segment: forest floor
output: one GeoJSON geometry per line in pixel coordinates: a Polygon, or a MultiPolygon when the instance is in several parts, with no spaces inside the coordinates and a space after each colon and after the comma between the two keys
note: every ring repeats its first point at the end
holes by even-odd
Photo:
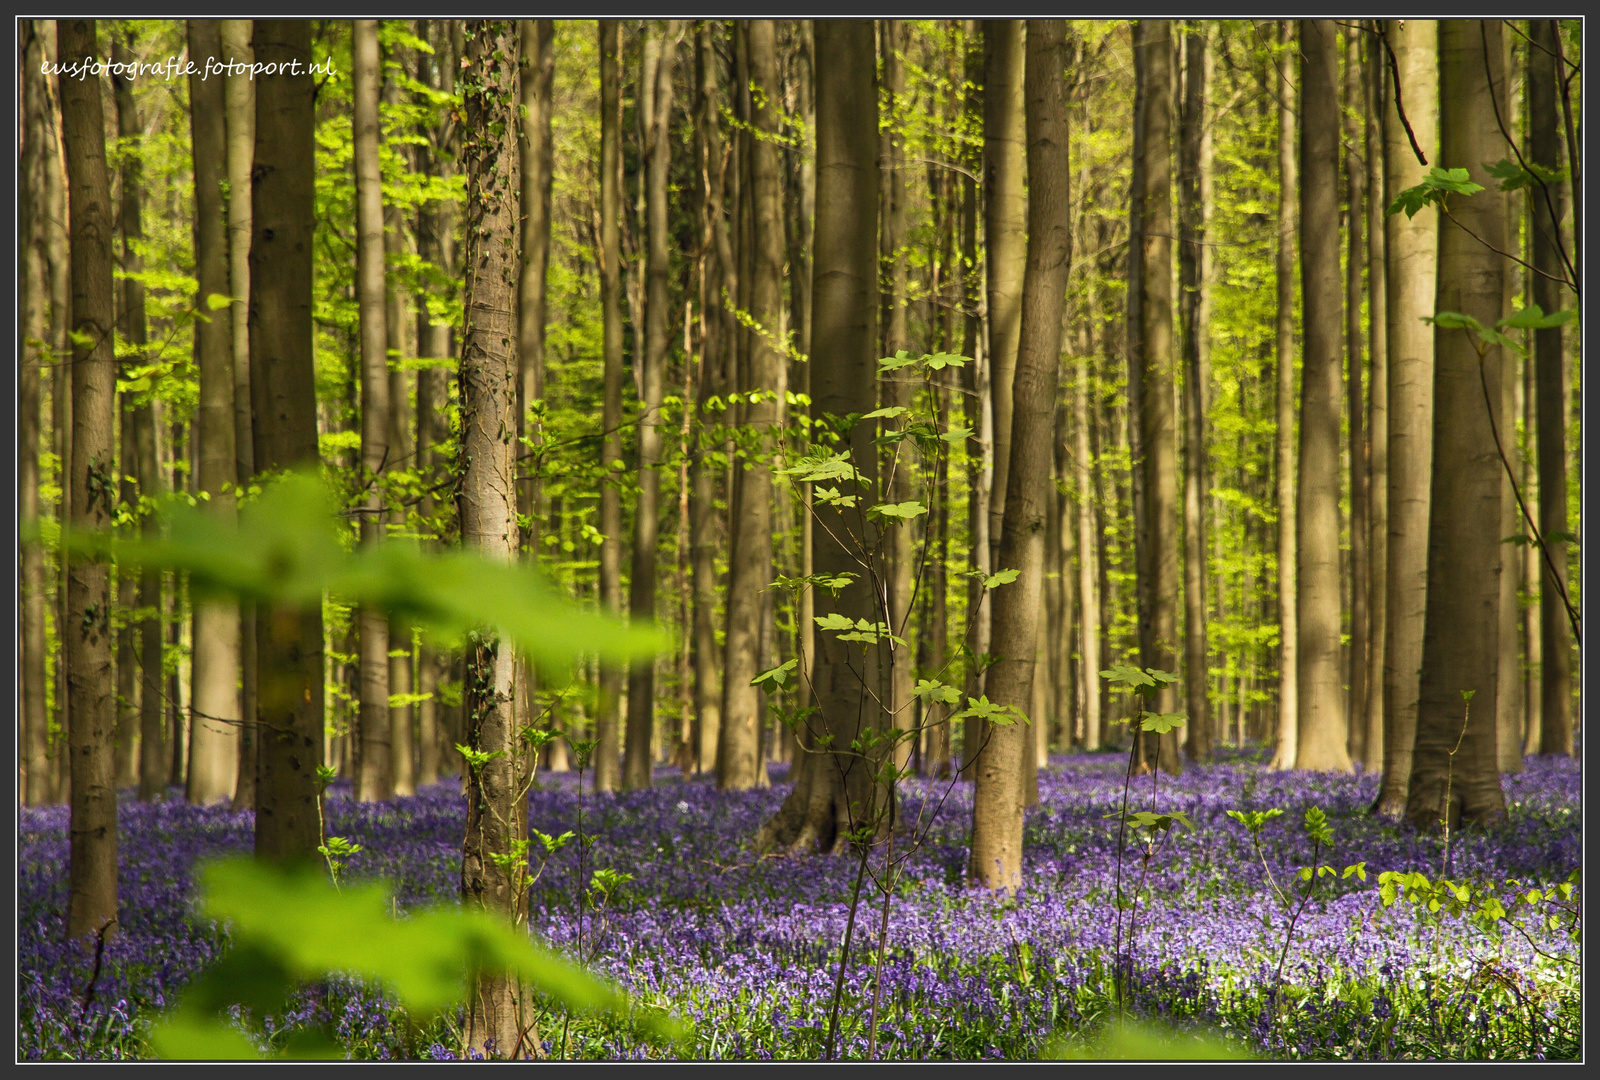
{"type": "MultiPolygon", "coordinates": [[[[1143,881],[1131,951],[1126,1013],[1221,1033],[1254,1054],[1305,1059],[1575,1058],[1579,1035],[1578,931],[1514,912],[1520,930],[1485,933],[1466,918],[1380,898],[1380,871],[1440,873],[1443,839],[1372,818],[1377,776],[1271,772],[1251,755],[1233,759],[1160,779],[1159,812],[1182,811],[1195,828],[1174,827],[1146,871],[1131,837],[1121,861],[1125,896],[1143,881]],[[1300,822],[1311,805],[1325,810],[1335,841],[1319,860],[1339,872],[1319,877],[1284,951],[1290,916],[1276,889],[1297,905],[1312,847],[1300,822]],[[1227,810],[1285,810],[1262,827],[1260,859],[1248,832],[1227,810]],[[1366,880],[1342,871],[1364,862],[1366,880]],[[1283,992],[1272,994],[1283,955],[1283,992]]],[[[534,932],[693,1023],[692,1043],[674,1052],[692,1058],[816,1058],[824,1054],[857,860],[851,857],[755,856],[750,841],[787,792],[780,765],[770,789],[731,795],[663,769],[649,791],[581,799],[575,774],[545,775],[529,799],[532,827],[552,835],[571,828],[596,837],[580,871],[575,844],[554,855],[533,893],[534,932]],[[603,911],[578,900],[595,866],[633,875],[603,911]]],[[[1009,900],[964,885],[972,785],[911,781],[901,818],[932,820],[891,897],[878,1003],[878,1056],[893,1059],[1029,1058],[1072,1051],[1118,1010],[1107,964],[1117,938],[1129,956],[1128,915],[1116,931],[1117,823],[1126,757],[1102,754],[1059,757],[1040,773],[1040,804],[1027,813],[1025,889],[1009,900]]],[[[191,914],[190,881],[195,860],[250,850],[251,815],[127,799],[120,808],[121,926],[94,978],[92,958],[61,941],[66,889],[66,808],[21,809],[18,847],[20,1058],[143,1058],[149,1022],[225,945],[225,933],[191,914]]],[[[1502,886],[1561,883],[1580,865],[1580,773],[1577,761],[1529,758],[1526,772],[1503,777],[1509,818],[1493,829],[1457,832],[1450,840],[1450,878],[1502,886]]],[[[328,793],[328,831],[362,845],[345,873],[394,883],[400,908],[456,900],[464,806],[451,780],[389,804],[356,804],[338,784],[328,793]]],[[[260,1019],[269,1046],[300,1024],[328,1024],[355,1058],[453,1057],[460,1031],[449,1017],[415,1031],[379,989],[341,978],[301,992],[284,1016],[260,1019]]],[[[883,896],[867,878],[837,1010],[837,1057],[862,1058],[867,1051],[883,896]]],[[[638,1057],[658,1054],[622,1027],[550,1013],[537,1028],[551,1057],[638,1057]]],[[[1150,779],[1136,777],[1128,809],[1150,810],[1150,779]]]]}

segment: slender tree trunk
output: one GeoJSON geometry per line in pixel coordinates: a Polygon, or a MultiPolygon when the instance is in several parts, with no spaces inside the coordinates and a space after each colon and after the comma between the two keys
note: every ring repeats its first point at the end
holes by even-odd
{"type": "MultiPolygon", "coordinates": [[[[1429,205],[1412,217],[1400,213],[1385,217],[1386,277],[1386,347],[1388,362],[1387,583],[1384,660],[1384,770],[1376,810],[1382,817],[1398,819],[1406,807],[1413,760],[1427,588],[1427,544],[1433,452],[1433,413],[1434,333],[1421,319],[1434,312],[1438,235],[1438,213],[1429,205]]],[[[1413,135],[1430,162],[1436,160],[1439,141],[1437,23],[1427,20],[1386,21],[1385,34],[1395,54],[1400,83],[1383,107],[1387,190],[1397,192],[1416,185],[1427,172],[1410,148],[1413,135]],[[1409,136],[1398,110],[1403,103],[1409,136]]]]}
{"type": "Polygon", "coordinates": [[[1349,559],[1350,591],[1349,702],[1347,743],[1350,759],[1367,763],[1366,687],[1368,667],[1370,571],[1368,554],[1369,496],[1367,468],[1369,459],[1364,412],[1362,315],[1366,166],[1358,151],[1363,97],[1361,90],[1360,30],[1348,24],[1344,27],[1345,53],[1343,95],[1345,104],[1344,169],[1347,183],[1345,328],[1350,478],[1349,559]]]}
{"type": "MultiPolygon", "coordinates": [[[[43,30],[37,20],[25,20],[18,24],[22,52],[23,142],[19,173],[19,290],[23,317],[19,320],[18,515],[24,525],[41,522],[39,451],[41,444],[41,368],[56,363],[47,336],[46,308],[49,292],[49,274],[45,258],[46,170],[49,166],[48,89],[42,67],[44,60],[43,30]]],[[[42,805],[50,799],[48,742],[46,605],[48,600],[47,565],[43,544],[35,539],[21,544],[20,681],[21,759],[20,792],[25,805],[42,805]]]]}
{"type": "MultiPolygon", "coordinates": [[[[1294,286],[1296,181],[1294,89],[1282,79],[1276,84],[1278,112],[1277,142],[1280,188],[1277,211],[1276,280],[1276,428],[1274,464],[1277,512],[1277,580],[1279,619],[1278,725],[1273,766],[1278,769],[1293,769],[1298,753],[1298,626],[1296,602],[1296,475],[1294,455],[1295,415],[1294,286]]],[[[1292,49],[1298,39],[1293,22],[1279,22],[1279,40],[1292,49]]]]}
{"type": "Polygon", "coordinates": [[[777,144],[768,136],[778,132],[775,25],[758,19],[747,26],[749,79],[760,92],[753,95],[751,121],[754,130],[748,144],[753,228],[744,238],[751,248],[749,287],[744,305],[759,331],[751,331],[743,425],[755,441],[741,467],[738,513],[732,517],[721,743],[718,760],[718,786],[727,791],[767,786],[759,736],[764,711],[760,691],[749,684],[762,664],[760,643],[763,603],[773,572],[773,541],[771,459],[781,432],[780,402],[786,389],[786,358],[781,351],[783,310],[782,283],[783,243],[781,178],[777,144]]]}
{"type": "Polygon", "coordinates": [[[727,246],[723,207],[723,156],[718,125],[717,61],[709,23],[696,23],[696,130],[701,201],[702,342],[697,397],[697,451],[692,473],[691,532],[694,602],[692,629],[696,720],[698,725],[696,770],[703,773],[715,768],[721,729],[721,698],[719,652],[715,641],[716,591],[715,551],[719,517],[715,504],[715,467],[707,458],[714,444],[713,428],[722,413],[709,407],[709,399],[720,396],[724,389],[723,375],[729,343],[725,330],[721,249],[727,246]]]}
{"type": "MultiPolygon", "coordinates": [[[[1537,370],[1537,399],[1539,527],[1556,574],[1553,580],[1548,569],[1541,576],[1540,598],[1541,652],[1541,736],[1538,753],[1572,755],[1573,745],[1571,632],[1560,594],[1568,586],[1566,404],[1563,368],[1566,362],[1561,326],[1535,331],[1534,353],[1537,370]]],[[[1564,73],[1550,54],[1559,48],[1558,28],[1552,20],[1534,20],[1529,29],[1533,44],[1528,48],[1529,161],[1555,171],[1562,157],[1555,127],[1557,79],[1564,73]]],[[[1548,313],[1564,307],[1562,289],[1546,275],[1560,276],[1561,222],[1564,211],[1559,184],[1530,193],[1533,273],[1531,277],[1533,300],[1548,313]]],[[[1577,191],[1577,162],[1570,162],[1577,191]]],[[[1574,226],[1573,236],[1583,235],[1574,226]]]]}
{"type": "Polygon", "coordinates": [[[1384,756],[1384,682],[1388,584],[1387,567],[1388,489],[1387,257],[1384,214],[1390,200],[1385,185],[1385,145],[1382,124],[1386,104],[1383,43],[1375,37],[1378,24],[1373,23],[1366,38],[1364,143],[1367,184],[1367,278],[1370,423],[1367,428],[1369,449],[1367,485],[1369,586],[1365,716],[1365,765],[1367,772],[1382,772],[1384,756]]]}
{"type": "MultiPolygon", "coordinates": [[[[670,125],[679,23],[671,19],[659,32],[659,58],[649,74],[656,80],[650,99],[654,113],[641,121],[647,125],[646,166],[646,233],[645,336],[637,446],[639,478],[630,581],[630,613],[635,622],[648,623],[655,621],[661,445],[660,416],[668,349],[673,329],[672,308],[669,295],[668,178],[670,167],[670,125]]],[[[633,661],[629,673],[628,707],[623,782],[628,790],[650,787],[654,745],[655,661],[652,656],[633,661]]]]}
{"type": "Polygon", "coordinates": [[[1013,402],[1013,382],[1019,341],[1026,240],[1027,195],[1025,191],[1024,70],[1023,21],[995,20],[984,22],[984,149],[983,166],[984,224],[987,271],[988,357],[994,409],[993,476],[989,498],[989,542],[992,566],[1001,538],[1009,468],[1013,402]]]}
{"type": "MultiPolygon", "coordinates": [[[[391,466],[390,387],[387,360],[384,229],[379,150],[380,137],[379,104],[382,63],[376,19],[354,21],[352,81],[354,104],[353,135],[356,190],[356,295],[359,313],[360,350],[361,478],[360,542],[371,545],[384,536],[382,478],[391,466]]],[[[389,623],[382,610],[362,608],[356,613],[359,629],[358,662],[360,668],[356,797],[362,801],[377,801],[393,796],[389,670],[389,623]]]]}
{"type": "Polygon", "coordinates": [[[1215,741],[1208,690],[1207,613],[1205,587],[1207,552],[1204,501],[1207,485],[1202,337],[1205,331],[1201,318],[1205,233],[1201,185],[1203,129],[1206,125],[1206,40],[1198,21],[1188,20],[1184,36],[1185,54],[1179,171],[1179,266],[1180,282],[1179,315],[1182,328],[1184,437],[1184,654],[1186,724],[1186,751],[1195,762],[1210,762],[1215,741]]]}
{"type": "Polygon", "coordinates": [[[1100,606],[1098,572],[1098,546],[1091,502],[1094,489],[1091,471],[1093,460],[1090,447],[1090,434],[1094,355],[1091,348],[1084,348],[1078,360],[1077,386],[1074,399],[1075,419],[1074,465],[1077,500],[1078,559],[1080,618],[1080,645],[1084,686],[1082,695],[1084,712],[1083,749],[1090,751],[1100,750],[1102,742],[1102,718],[1098,686],[1101,667],[1100,644],[1100,606]]]}
{"type": "MultiPolygon", "coordinates": [[[[1144,193],[1141,272],[1141,432],[1144,514],[1149,546],[1150,599],[1148,649],[1142,649],[1144,666],[1175,672],[1178,666],[1178,515],[1175,408],[1175,361],[1173,345],[1171,158],[1170,147],[1173,95],[1172,51],[1169,24],[1141,20],[1140,30],[1144,34],[1148,83],[1144,111],[1144,193]]],[[[1150,740],[1136,732],[1145,765],[1155,768],[1159,745],[1159,768],[1172,773],[1181,771],[1175,732],[1150,740]]],[[[1176,691],[1167,685],[1156,697],[1157,712],[1176,712],[1176,691]]]]}
{"type": "MultiPolygon", "coordinates": [[[[106,161],[101,91],[98,81],[62,78],[60,85],[69,204],[72,313],[72,527],[83,530],[109,529],[114,513],[114,438],[115,382],[110,189],[106,161]]],[[[97,933],[111,934],[117,915],[117,821],[113,743],[115,716],[112,692],[109,568],[106,564],[68,557],[68,617],[62,628],[67,666],[71,786],[66,937],[72,941],[97,933]]],[[[58,20],[57,29],[61,63],[91,63],[101,56],[93,20],[58,20]]]]}
{"type": "MultiPolygon", "coordinates": [[[[600,268],[603,329],[602,481],[600,503],[599,603],[604,612],[620,612],[621,503],[615,476],[621,457],[622,324],[621,320],[620,233],[621,202],[620,67],[619,26],[615,20],[602,20],[599,24],[601,132],[600,219],[600,268]]],[[[594,782],[598,791],[614,791],[620,784],[618,733],[622,671],[614,663],[602,660],[599,670],[599,699],[594,736],[598,741],[594,761],[594,782]]]]}
{"type": "MultiPolygon", "coordinates": [[[[1496,766],[1497,664],[1498,657],[1500,540],[1484,523],[1500,520],[1503,477],[1484,400],[1483,379],[1494,395],[1500,384],[1501,350],[1493,346],[1481,357],[1468,330],[1435,328],[1434,453],[1428,547],[1428,590],[1415,747],[1406,817],[1416,828],[1432,827],[1440,822],[1481,824],[1504,817],[1505,809],[1496,766]]],[[[1484,165],[1505,150],[1494,114],[1508,115],[1500,21],[1461,20],[1439,23],[1440,166],[1468,169],[1477,184],[1493,185],[1484,165]]],[[[1437,311],[1461,312],[1491,327],[1504,315],[1503,260],[1493,249],[1505,249],[1505,200],[1492,195],[1450,205],[1455,222],[1440,224],[1437,311]]]]}
{"type": "MultiPolygon", "coordinates": [[[[56,514],[57,523],[67,523],[72,517],[71,461],[72,417],[70,324],[71,320],[71,294],[68,232],[69,220],[59,81],[47,81],[45,192],[45,258],[49,273],[50,303],[49,345],[54,361],[51,374],[51,416],[53,449],[56,456],[61,495],[56,514]]],[[[50,741],[49,761],[51,768],[49,802],[61,802],[70,799],[70,755],[67,746],[70,734],[69,667],[60,628],[68,625],[68,560],[57,557],[54,578],[54,619],[58,632],[58,653],[55,668],[55,694],[58,735],[50,741]]],[[[57,23],[53,20],[37,20],[42,32],[45,60],[54,64],[59,57],[57,23]]]]}
{"type": "MultiPolygon", "coordinates": [[[[967,478],[968,583],[967,602],[969,627],[962,644],[972,656],[987,653],[990,607],[982,598],[980,575],[987,576],[991,566],[988,539],[988,501],[992,447],[988,394],[985,273],[980,272],[977,240],[979,213],[977,183],[972,173],[975,162],[970,148],[965,163],[970,171],[962,177],[961,226],[962,299],[964,304],[963,353],[974,360],[961,370],[964,426],[977,434],[977,448],[970,439],[964,444],[967,478]]],[[[970,122],[981,118],[984,52],[980,47],[977,20],[963,20],[965,102],[963,108],[970,122]]],[[[969,716],[962,723],[960,779],[970,780],[981,739],[981,720],[969,716]]],[[[982,672],[968,661],[964,691],[971,697],[981,693],[982,672]]]]}
{"type": "Polygon", "coordinates": [[[1134,81],[1133,124],[1129,189],[1129,238],[1126,262],[1126,398],[1125,427],[1119,423],[1119,439],[1125,432],[1130,463],[1129,481],[1134,553],[1134,595],[1138,654],[1142,658],[1152,650],[1153,573],[1150,560],[1152,553],[1144,496],[1145,478],[1142,426],[1144,396],[1143,280],[1145,256],[1146,153],[1150,66],[1147,22],[1130,23],[1134,81]]]}
{"type": "MultiPolygon", "coordinates": [[[[254,476],[252,417],[249,387],[249,343],[248,320],[251,184],[254,132],[254,84],[247,73],[229,73],[224,85],[227,136],[229,293],[235,299],[231,309],[235,471],[241,487],[254,476]]],[[[254,809],[256,799],[257,715],[257,668],[254,605],[241,603],[239,613],[240,716],[237,775],[233,804],[235,809],[254,809]]],[[[250,22],[243,20],[226,20],[221,23],[221,41],[224,55],[242,63],[252,62],[250,22]]]]}
{"type": "MultiPolygon", "coordinates": [[[[1523,552],[1518,546],[1502,542],[1499,549],[1500,574],[1499,578],[1496,737],[1496,768],[1499,773],[1518,773],[1524,770],[1522,749],[1527,708],[1523,694],[1520,592],[1522,584],[1523,552]]],[[[1502,353],[1500,386],[1489,388],[1497,399],[1496,423],[1500,425],[1501,437],[1508,461],[1516,462],[1516,420],[1520,415],[1518,390],[1520,386],[1515,353],[1502,353]]],[[[1526,532],[1512,484],[1502,482],[1499,534],[1502,539],[1526,532]]],[[[1510,314],[1522,296],[1513,266],[1507,263],[1503,278],[1503,311],[1510,314]]],[[[1512,194],[1495,195],[1507,204],[1505,233],[1510,249],[1517,247],[1514,238],[1520,235],[1517,204],[1512,194]]],[[[1508,57],[1502,57],[1502,64],[1508,75],[1511,70],[1508,57]]]]}
{"type": "MultiPolygon", "coordinates": [[[[836,418],[873,409],[876,399],[874,354],[877,344],[878,127],[874,38],[871,24],[863,20],[816,22],[816,217],[813,267],[812,418],[840,434],[839,450],[849,449],[862,493],[877,489],[877,454],[870,424],[855,424],[846,435],[836,418]]],[[[829,735],[835,747],[847,747],[866,727],[880,727],[882,720],[867,691],[878,686],[877,654],[824,633],[818,636],[812,688],[818,711],[807,720],[796,784],[775,817],[764,826],[757,845],[843,850],[844,833],[870,814],[875,796],[871,763],[853,755],[818,748],[818,737],[829,735]]],[[[860,511],[818,504],[813,571],[818,574],[862,573],[854,552],[841,541],[852,538],[870,552],[876,540],[860,511]]],[[[821,618],[836,613],[852,619],[876,619],[871,589],[859,580],[834,596],[826,592],[815,597],[821,618]]]]}
{"type": "Polygon", "coordinates": [[[1340,670],[1339,453],[1342,301],[1337,233],[1329,225],[1338,219],[1338,148],[1340,129],[1338,85],[1337,26],[1327,19],[1300,23],[1300,236],[1302,259],[1303,359],[1296,520],[1297,587],[1298,739],[1296,768],[1349,772],[1346,699],[1340,670]]]}
{"type": "MultiPolygon", "coordinates": [[[[519,165],[515,116],[516,47],[514,22],[469,23],[463,92],[462,158],[466,179],[464,326],[460,373],[463,470],[458,497],[462,544],[498,561],[513,561],[518,545],[514,476],[516,368],[511,346],[516,333],[512,314],[517,268],[519,165]]],[[[480,753],[500,755],[469,773],[461,884],[464,902],[514,921],[519,901],[508,866],[496,862],[527,834],[526,816],[517,813],[520,754],[512,705],[515,654],[510,644],[485,635],[470,644],[464,698],[467,744],[480,753]]],[[[467,1047],[483,1052],[492,1038],[496,1055],[507,1058],[521,1057],[522,993],[514,976],[479,974],[466,1019],[467,1047]]]]}
{"type": "MultiPolygon", "coordinates": [[[[250,364],[254,460],[258,472],[290,468],[315,468],[318,462],[312,316],[312,234],[314,226],[314,83],[311,74],[311,25],[304,21],[257,20],[251,40],[257,62],[276,65],[276,73],[257,78],[250,260],[250,364]],[[301,74],[280,74],[295,61],[301,74]]],[[[313,858],[320,840],[317,769],[323,762],[324,700],[322,610],[268,605],[257,611],[259,729],[255,849],[257,856],[280,860],[313,858]]]]}
{"type": "MultiPolygon", "coordinates": [[[[1069,172],[1065,68],[1066,24],[1058,20],[1030,20],[1027,27],[1025,77],[1028,196],[1028,237],[1014,403],[1010,465],[1000,562],[1021,572],[1015,582],[998,590],[994,598],[994,647],[998,657],[987,680],[992,701],[1025,714],[1031,709],[1044,564],[1044,516],[1047,510],[1053,423],[1058,384],[1061,326],[1070,257],[1069,172]]],[[[1026,725],[1012,724],[992,727],[989,751],[980,757],[976,773],[970,874],[988,888],[1013,891],[1021,885],[1023,803],[1019,765],[1023,748],[1033,741],[1026,725]]]]}
{"type": "MultiPolygon", "coordinates": [[[[195,184],[195,257],[199,302],[209,319],[197,322],[195,334],[200,386],[192,437],[196,440],[199,462],[196,491],[205,495],[207,511],[225,523],[234,520],[236,512],[232,487],[236,482],[232,304],[222,301],[231,295],[228,268],[229,244],[224,193],[228,175],[225,97],[222,79],[190,76],[190,92],[195,184]]],[[[208,600],[193,605],[188,800],[198,806],[233,798],[239,768],[239,608],[236,601],[208,600]]],[[[189,20],[188,42],[191,58],[220,57],[223,52],[218,21],[189,20]]]]}
{"type": "MultiPolygon", "coordinates": [[[[1537,753],[1542,740],[1542,642],[1541,579],[1546,572],[1542,555],[1536,547],[1530,545],[1524,548],[1521,573],[1524,604],[1522,616],[1525,657],[1523,698],[1527,713],[1520,753],[1524,756],[1537,753]]],[[[1524,501],[1533,502],[1537,497],[1537,356],[1525,354],[1523,358],[1520,409],[1524,427],[1524,438],[1519,463],[1524,501]]],[[[1525,275],[1524,282],[1528,292],[1532,291],[1531,275],[1525,275]]],[[[1531,255],[1531,235],[1527,235],[1527,254],[1531,255]]]]}
{"type": "MultiPolygon", "coordinates": [[[[117,320],[123,343],[142,349],[146,342],[143,283],[136,278],[144,265],[134,246],[142,237],[142,170],[139,155],[130,153],[121,161],[121,194],[118,218],[122,243],[120,264],[125,276],[121,288],[122,309],[117,320]]],[[[116,659],[116,785],[119,789],[137,784],[138,714],[135,698],[136,668],[133,624],[127,621],[119,631],[116,659]]],[[[137,480],[132,474],[137,453],[135,412],[138,407],[129,393],[119,394],[119,484],[121,501],[131,509],[138,506],[137,480]]],[[[119,138],[139,137],[141,130],[130,78],[113,79],[119,138]]],[[[135,607],[135,574],[124,568],[117,573],[117,606],[126,613],[135,607]]],[[[125,29],[112,35],[112,61],[127,63],[131,58],[125,29]]]]}

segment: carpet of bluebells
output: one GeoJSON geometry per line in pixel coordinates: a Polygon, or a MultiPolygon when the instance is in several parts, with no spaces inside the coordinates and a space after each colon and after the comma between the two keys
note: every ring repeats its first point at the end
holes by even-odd
{"type": "MultiPolygon", "coordinates": [[[[1574,935],[1526,921],[1536,949],[1519,933],[1488,936],[1463,920],[1429,915],[1406,903],[1382,907],[1375,878],[1384,869],[1439,872],[1441,838],[1372,819],[1377,777],[1272,772],[1253,759],[1238,757],[1161,780],[1161,810],[1184,810],[1195,830],[1178,829],[1151,867],[1132,951],[1127,1010],[1172,1025],[1217,1030],[1264,1056],[1305,1059],[1569,1059],[1579,1052],[1578,978],[1574,935]],[[1226,816],[1227,809],[1285,809],[1262,833],[1266,860],[1280,884],[1311,859],[1300,818],[1312,803],[1325,809],[1337,840],[1329,864],[1366,863],[1369,879],[1323,879],[1296,926],[1276,1007],[1272,980],[1287,923],[1244,828],[1226,816]]],[[[750,841],[788,791],[778,766],[771,789],[731,795],[663,770],[649,792],[583,798],[584,831],[597,837],[588,864],[633,874],[604,912],[583,906],[576,847],[560,850],[537,883],[532,930],[623,984],[642,1001],[668,1005],[693,1025],[692,1042],[670,1052],[704,1060],[821,1057],[856,862],[843,856],[755,856],[750,841]]],[[[972,786],[913,782],[905,789],[907,816],[940,805],[892,900],[881,986],[878,1055],[900,1060],[1038,1057],[1052,1035],[1085,1037],[1116,1010],[1110,983],[1117,825],[1125,759],[1110,754],[1060,757],[1040,773],[1040,804],[1027,813],[1025,889],[1009,900],[964,884],[972,786]]],[[[142,1058],[149,1022],[226,946],[226,932],[193,916],[188,898],[195,860],[250,850],[250,815],[126,799],[120,809],[121,933],[108,944],[91,992],[92,959],[61,941],[66,893],[66,808],[22,809],[19,842],[19,1055],[25,1059],[142,1058]]],[[[329,831],[363,845],[345,873],[393,882],[400,908],[455,901],[464,815],[459,786],[448,782],[387,804],[356,804],[338,784],[328,794],[329,831]]],[[[1479,881],[1561,882],[1580,862],[1580,769],[1575,761],[1528,758],[1527,771],[1503,778],[1510,818],[1492,830],[1458,833],[1451,840],[1452,876],[1479,881]]],[[[380,988],[341,978],[301,990],[282,1016],[258,1018],[267,1043],[302,1024],[328,1025],[355,1058],[452,1058],[461,1042],[455,1016],[414,1028],[380,988]]],[[[867,884],[839,1010],[839,1057],[865,1056],[881,898],[867,884]]],[[[538,1033],[552,1057],[635,1058],[661,1054],[614,1021],[568,1019],[554,1012],[540,1018],[538,1033]]],[[[532,827],[550,833],[577,828],[577,776],[544,776],[528,800],[532,827]]],[[[1148,781],[1138,781],[1131,808],[1148,809],[1148,781]]],[[[1123,868],[1130,881],[1140,865],[1131,844],[1123,868]]]]}

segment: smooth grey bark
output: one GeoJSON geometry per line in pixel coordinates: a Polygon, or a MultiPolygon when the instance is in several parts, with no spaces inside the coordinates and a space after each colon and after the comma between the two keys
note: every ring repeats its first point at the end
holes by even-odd
{"type": "MultiPolygon", "coordinates": [[[[602,479],[600,506],[599,602],[603,611],[620,613],[621,505],[615,477],[621,457],[621,400],[622,356],[620,215],[621,211],[620,63],[619,26],[613,19],[599,22],[601,132],[599,258],[603,328],[602,479]]],[[[621,781],[618,736],[622,671],[613,662],[601,661],[599,669],[599,699],[594,735],[598,740],[594,760],[594,780],[597,791],[615,791],[621,781]]]]}
{"type": "MultiPolygon", "coordinates": [[[[1298,752],[1298,633],[1296,573],[1296,522],[1294,305],[1296,209],[1298,199],[1295,136],[1294,87],[1280,80],[1276,87],[1278,114],[1277,144],[1280,188],[1277,210],[1275,363],[1276,369],[1276,427],[1274,455],[1277,518],[1276,547],[1279,637],[1278,714],[1273,767],[1280,770],[1294,768],[1298,752]]],[[[1298,39],[1292,21],[1279,22],[1279,42],[1291,47],[1298,39]]]]}

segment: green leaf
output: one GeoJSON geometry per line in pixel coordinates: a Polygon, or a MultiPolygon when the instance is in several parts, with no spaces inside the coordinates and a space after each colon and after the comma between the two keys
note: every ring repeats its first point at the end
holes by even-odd
{"type": "Polygon", "coordinates": [[[796,658],[792,658],[782,664],[760,673],[751,680],[750,685],[754,686],[770,682],[781,688],[786,682],[789,672],[797,668],[798,662],[796,658]]]}
{"type": "Polygon", "coordinates": [[[948,704],[953,704],[960,700],[960,691],[956,688],[935,680],[919,679],[913,690],[913,696],[921,699],[948,704]]]}
{"type": "Polygon", "coordinates": [[[927,507],[916,501],[910,501],[894,504],[881,504],[868,508],[868,514],[881,517],[908,520],[927,512],[927,507]]]}
{"type": "Polygon", "coordinates": [[[1496,325],[1503,328],[1533,330],[1546,329],[1558,327],[1574,319],[1578,315],[1575,309],[1566,309],[1546,314],[1538,304],[1530,304],[1525,307],[1519,308],[1510,316],[1499,321],[1496,325]]]}
{"type": "Polygon", "coordinates": [[[855,621],[844,615],[836,612],[832,612],[821,616],[814,616],[814,621],[821,630],[849,630],[855,628],[855,621]]]}
{"type": "Polygon", "coordinates": [[[881,370],[895,370],[911,366],[918,362],[918,358],[911,357],[905,350],[898,350],[894,357],[880,359],[877,364],[881,370]]]}
{"type": "Polygon", "coordinates": [[[925,365],[931,370],[941,370],[947,367],[959,368],[972,361],[967,357],[961,355],[941,352],[929,355],[924,358],[925,365]]]}
{"type": "Polygon", "coordinates": [[[1140,727],[1143,731],[1161,734],[1165,734],[1186,723],[1186,714],[1176,713],[1157,714],[1145,713],[1140,717],[1140,727]]]}
{"type": "Polygon", "coordinates": [[[1000,726],[1005,726],[1021,722],[1027,723],[1027,719],[1021,712],[1007,705],[991,702],[984,695],[974,699],[970,699],[965,707],[951,715],[951,721],[973,717],[1000,726]]]}
{"type": "Polygon", "coordinates": [[[215,311],[229,306],[234,302],[232,297],[222,294],[213,293],[206,295],[205,302],[209,310],[215,311]]]}
{"type": "Polygon", "coordinates": [[[1143,669],[1126,664],[1118,664],[1109,669],[1102,670],[1099,674],[1104,679],[1115,684],[1135,689],[1142,686],[1156,686],[1155,679],[1143,669]]]}
{"type": "Polygon", "coordinates": [[[901,406],[888,406],[871,411],[862,415],[861,419],[893,418],[908,413],[908,408],[901,406]]]}
{"type": "Polygon", "coordinates": [[[1020,573],[1018,569],[1003,569],[984,578],[984,588],[993,589],[1016,581],[1020,573]]]}
{"type": "Polygon", "coordinates": [[[951,444],[956,444],[964,442],[971,438],[973,434],[972,429],[963,427],[952,428],[940,435],[940,439],[951,444]]]}

